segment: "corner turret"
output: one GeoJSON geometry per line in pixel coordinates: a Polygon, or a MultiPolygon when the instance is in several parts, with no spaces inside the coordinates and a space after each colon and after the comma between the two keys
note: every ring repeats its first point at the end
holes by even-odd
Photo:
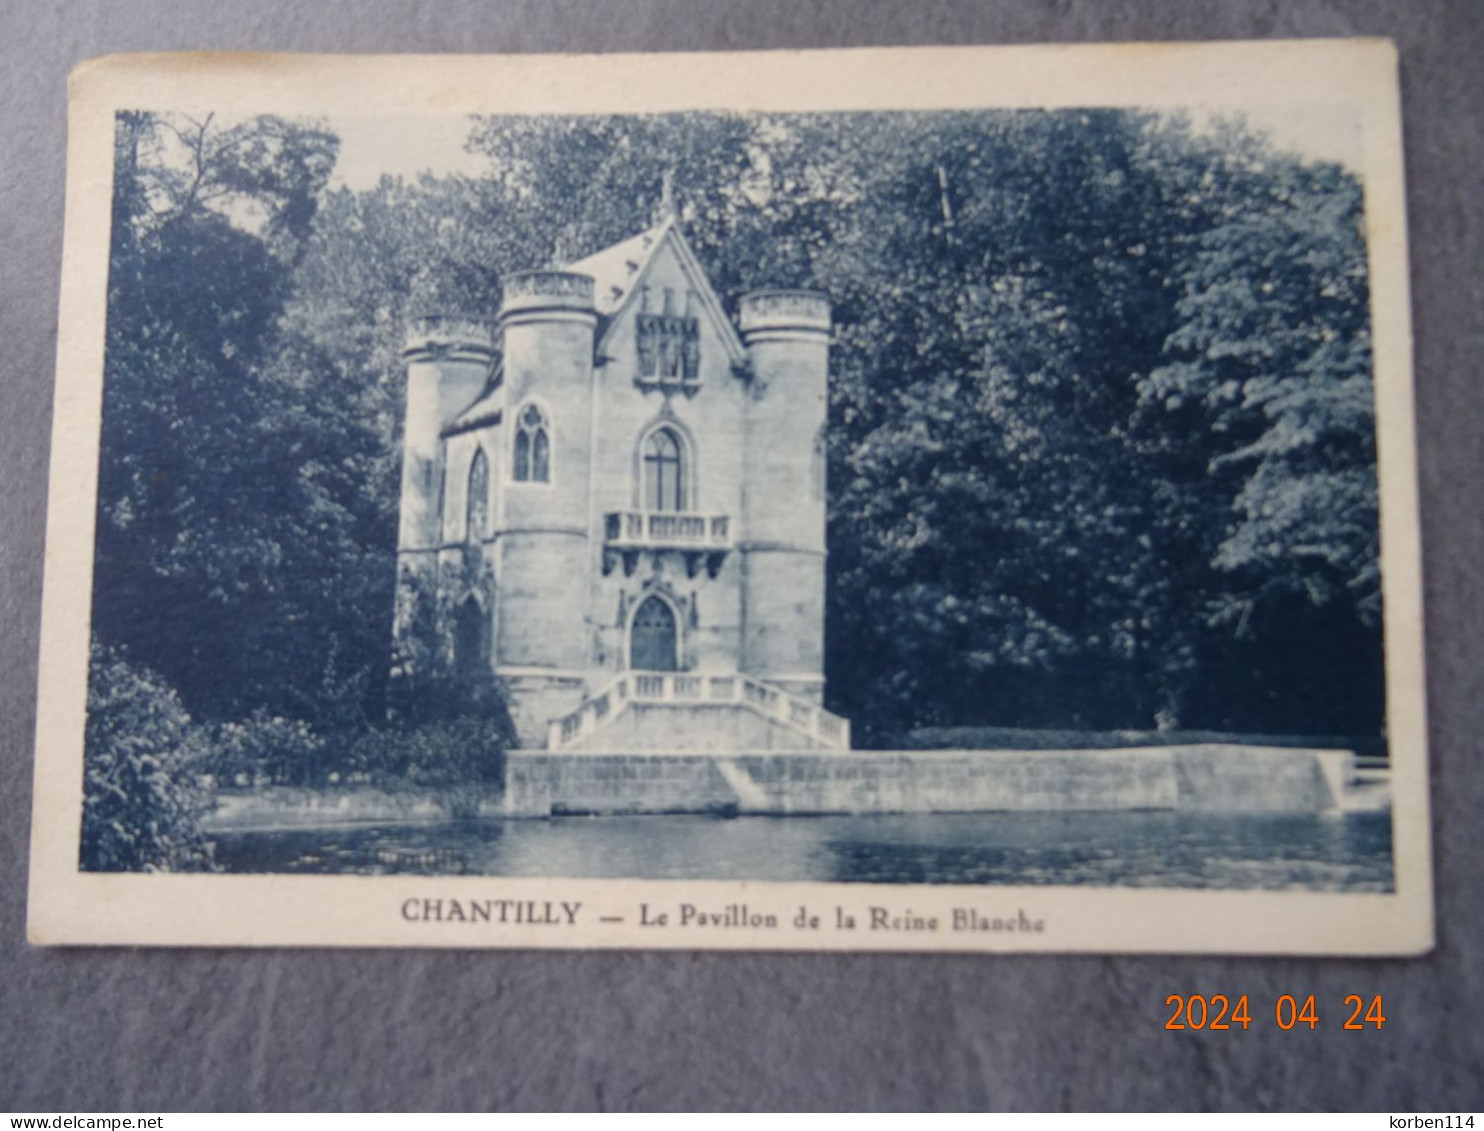
{"type": "Polygon", "coordinates": [[[449,655],[438,600],[440,555],[443,539],[442,497],[445,468],[444,428],[479,395],[488,380],[494,355],[492,328],[477,319],[461,315],[430,313],[409,320],[402,357],[406,366],[403,451],[392,678],[394,696],[408,694],[420,679],[433,677],[449,655]]]}
{"type": "Polygon", "coordinates": [[[823,634],[825,587],[825,519],[823,447],[827,405],[828,351],[832,325],[829,298],[814,291],[771,289],[749,293],[740,302],[739,327],[748,355],[752,386],[747,408],[746,489],[744,496],[744,610],[742,670],[817,703],[823,695],[823,634]]]}
{"type": "Polygon", "coordinates": [[[499,669],[509,689],[512,715],[523,745],[542,745],[550,718],[568,711],[581,701],[584,680],[591,663],[591,626],[583,612],[589,607],[593,558],[591,546],[591,468],[593,453],[594,336],[597,323],[592,276],[568,271],[542,270],[514,274],[506,279],[501,314],[505,402],[501,529],[498,570],[503,602],[497,621],[499,669]]]}
{"type": "Polygon", "coordinates": [[[430,313],[410,319],[402,355],[406,366],[406,394],[399,553],[436,550],[441,540],[441,520],[438,512],[441,472],[441,432],[457,414],[475,400],[488,378],[494,354],[492,330],[487,324],[465,315],[430,313]]]}

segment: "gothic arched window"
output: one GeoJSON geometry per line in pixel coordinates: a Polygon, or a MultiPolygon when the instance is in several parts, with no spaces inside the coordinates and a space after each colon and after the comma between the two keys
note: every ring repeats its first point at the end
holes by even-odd
{"type": "Polygon", "coordinates": [[[518,482],[550,483],[550,430],[548,421],[542,410],[536,404],[527,404],[518,414],[513,444],[513,479],[518,482]]]}
{"type": "Polygon", "coordinates": [[[643,454],[643,486],[642,505],[647,510],[663,512],[682,512],[686,506],[684,479],[683,450],[680,440],[672,429],[666,427],[655,430],[646,439],[643,454]]]}
{"type": "Polygon", "coordinates": [[[489,472],[488,461],[481,447],[477,448],[470,467],[467,496],[466,523],[466,540],[474,544],[482,539],[486,534],[489,506],[489,472]]]}

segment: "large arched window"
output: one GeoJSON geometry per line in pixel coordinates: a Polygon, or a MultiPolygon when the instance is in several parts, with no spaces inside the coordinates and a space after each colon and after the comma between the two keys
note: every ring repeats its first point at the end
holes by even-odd
{"type": "Polygon", "coordinates": [[[545,413],[536,404],[526,404],[518,414],[513,444],[513,479],[518,482],[550,483],[550,428],[545,413]]]}
{"type": "Polygon", "coordinates": [[[678,512],[686,509],[683,450],[681,440],[671,428],[663,427],[651,432],[645,441],[643,452],[643,484],[642,505],[645,510],[663,512],[678,512]]]}
{"type": "Polygon", "coordinates": [[[469,472],[466,514],[466,541],[477,544],[487,532],[489,504],[489,472],[488,461],[481,447],[476,449],[469,472]]]}

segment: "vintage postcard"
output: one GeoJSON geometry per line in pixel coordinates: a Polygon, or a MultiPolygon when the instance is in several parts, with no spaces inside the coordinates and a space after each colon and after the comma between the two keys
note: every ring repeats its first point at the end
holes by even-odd
{"type": "Polygon", "coordinates": [[[1433,945],[1421,604],[1401,143],[1395,51],[1381,40],[580,57],[132,56],[87,63],[72,76],[65,248],[45,590],[29,926],[33,943],[1418,954],[1433,945]]]}

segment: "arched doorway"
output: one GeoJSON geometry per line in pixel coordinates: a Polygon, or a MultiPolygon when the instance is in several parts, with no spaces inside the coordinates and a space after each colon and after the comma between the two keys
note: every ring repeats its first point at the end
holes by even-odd
{"type": "Polygon", "coordinates": [[[677,656],[677,627],[674,613],[667,602],[656,596],[650,596],[639,606],[632,623],[630,637],[630,668],[642,671],[674,671],[678,669],[677,656]]]}
{"type": "Polygon", "coordinates": [[[459,680],[466,689],[475,690],[481,688],[489,675],[487,616],[478,601],[471,595],[459,605],[455,616],[454,637],[455,665],[459,680]]]}

